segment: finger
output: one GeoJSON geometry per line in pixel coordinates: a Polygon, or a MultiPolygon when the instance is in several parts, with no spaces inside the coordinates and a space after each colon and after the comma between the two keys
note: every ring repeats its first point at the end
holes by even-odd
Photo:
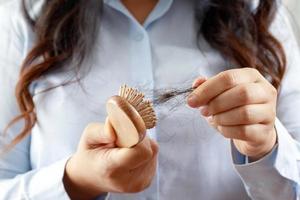
{"type": "Polygon", "coordinates": [[[156,172],[157,166],[157,154],[156,154],[147,165],[142,168],[143,169],[142,173],[145,174],[147,174],[147,176],[144,182],[144,189],[149,187],[153,179],[156,172]]]}
{"type": "Polygon", "coordinates": [[[206,81],[208,79],[206,77],[200,76],[193,82],[192,87],[192,88],[196,88],[206,81]]]}
{"type": "Polygon", "coordinates": [[[159,147],[157,142],[151,139],[150,138],[150,143],[153,156],[152,157],[156,156],[157,155],[159,151],[159,147]]]}
{"type": "Polygon", "coordinates": [[[133,169],[138,167],[148,162],[152,159],[153,155],[153,153],[150,140],[148,137],[145,137],[140,143],[135,146],[131,148],[123,148],[115,149],[117,150],[110,152],[113,154],[109,157],[111,157],[112,161],[115,165],[129,170],[129,169],[133,169]]]}
{"type": "Polygon", "coordinates": [[[149,162],[145,162],[144,164],[140,164],[142,165],[135,167],[137,168],[132,168],[132,170],[139,168],[141,168],[143,166],[149,165],[150,162],[156,157],[157,157],[159,149],[159,147],[157,143],[158,142],[156,142],[153,140],[149,139],[152,152],[152,157],[149,162]]]}
{"type": "Polygon", "coordinates": [[[236,139],[245,141],[252,142],[258,145],[261,143],[265,142],[265,140],[266,136],[270,129],[267,125],[261,124],[252,124],[254,125],[250,125],[230,126],[218,126],[217,128],[218,130],[224,137],[232,139],[236,139]]]}
{"type": "Polygon", "coordinates": [[[91,123],[84,129],[83,133],[82,138],[80,141],[80,146],[90,149],[92,149],[105,146],[105,145],[114,143],[114,137],[113,137],[110,135],[105,134],[104,129],[104,124],[100,123],[91,123]]]}
{"type": "Polygon", "coordinates": [[[192,107],[199,107],[208,104],[208,102],[223,92],[240,84],[247,83],[256,82],[260,81],[263,77],[261,76],[257,70],[250,68],[243,68],[241,69],[235,69],[222,72],[206,81],[193,91],[191,95],[188,98],[188,104],[192,107]]]}
{"type": "Polygon", "coordinates": [[[215,124],[223,126],[242,125],[254,124],[261,123],[269,123],[273,121],[273,117],[275,116],[273,108],[268,104],[255,104],[251,105],[248,105],[240,107],[212,116],[212,120],[215,124]]]}
{"type": "Polygon", "coordinates": [[[136,193],[144,190],[149,187],[152,181],[156,171],[157,163],[157,155],[158,154],[154,155],[150,161],[140,166],[139,167],[128,171],[127,175],[124,179],[125,182],[121,185],[125,186],[123,192],[130,193],[136,193]]]}
{"type": "Polygon", "coordinates": [[[209,102],[208,106],[204,107],[201,113],[205,116],[213,115],[233,109],[242,106],[252,104],[261,104],[265,103],[269,101],[271,97],[268,93],[267,89],[260,83],[248,83],[246,84],[242,84],[235,87],[226,91],[215,98],[209,102]]]}

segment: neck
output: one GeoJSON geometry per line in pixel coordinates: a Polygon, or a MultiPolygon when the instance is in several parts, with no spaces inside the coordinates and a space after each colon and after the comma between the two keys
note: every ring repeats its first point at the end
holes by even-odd
{"type": "Polygon", "coordinates": [[[129,11],[140,24],[143,24],[149,15],[156,5],[158,1],[159,0],[121,0],[123,4],[129,11]]]}

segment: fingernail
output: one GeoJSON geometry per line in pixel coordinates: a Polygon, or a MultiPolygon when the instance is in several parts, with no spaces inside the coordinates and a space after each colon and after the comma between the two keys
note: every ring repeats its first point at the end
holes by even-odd
{"type": "Polygon", "coordinates": [[[201,77],[197,79],[193,82],[192,87],[192,88],[196,88],[197,87],[207,80],[207,78],[205,77],[201,77]]]}
{"type": "Polygon", "coordinates": [[[198,106],[198,99],[197,95],[193,94],[191,94],[188,98],[188,105],[194,108],[198,106]]]}
{"type": "Polygon", "coordinates": [[[204,106],[200,108],[200,111],[203,116],[209,116],[210,113],[209,112],[208,106],[204,106]]]}

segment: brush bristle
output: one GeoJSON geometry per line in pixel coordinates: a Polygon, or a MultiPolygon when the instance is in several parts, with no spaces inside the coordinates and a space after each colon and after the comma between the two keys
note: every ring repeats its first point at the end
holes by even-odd
{"type": "Polygon", "coordinates": [[[155,113],[153,106],[152,102],[144,99],[145,95],[141,92],[140,92],[136,89],[129,87],[126,85],[122,85],[120,88],[119,92],[119,96],[120,96],[126,99],[138,112],[142,118],[145,124],[147,129],[149,129],[153,128],[156,124],[157,119],[155,113]]]}

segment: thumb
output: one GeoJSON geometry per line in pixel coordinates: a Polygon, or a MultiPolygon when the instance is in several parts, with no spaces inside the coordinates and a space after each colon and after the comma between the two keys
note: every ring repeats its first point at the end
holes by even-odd
{"type": "Polygon", "coordinates": [[[109,128],[109,124],[97,123],[90,123],[84,130],[80,143],[80,146],[84,147],[86,149],[93,149],[101,147],[113,147],[114,145],[115,139],[115,135],[114,131],[109,128]]]}

